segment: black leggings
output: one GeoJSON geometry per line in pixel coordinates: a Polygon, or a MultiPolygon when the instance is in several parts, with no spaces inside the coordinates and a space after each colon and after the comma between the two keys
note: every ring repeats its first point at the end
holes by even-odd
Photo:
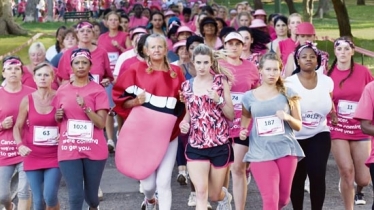
{"type": "MultiPolygon", "coordinates": [[[[372,183],[374,183],[374,163],[371,163],[370,166],[370,172],[372,183]]],[[[374,201],[372,205],[372,210],[374,210],[374,201]]],[[[374,190],[374,184],[373,186],[373,192],[374,190]]]]}
{"type": "Polygon", "coordinates": [[[185,150],[187,141],[189,136],[187,135],[179,135],[178,138],[178,147],[176,160],[177,164],[177,166],[186,166],[187,162],[185,155],[185,150]]]}
{"type": "Polygon", "coordinates": [[[297,168],[294,177],[292,185],[291,194],[291,199],[294,210],[303,210],[304,191],[304,187],[306,176],[308,175],[310,182],[310,190],[311,210],[322,210],[325,198],[326,188],[326,184],[325,179],[327,163],[331,146],[331,141],[330,132],[322,132],[312,137],[307,139],[299,140],[298,141],[303,150],[305,154],[305,158],[298,162],[297,168]]]}

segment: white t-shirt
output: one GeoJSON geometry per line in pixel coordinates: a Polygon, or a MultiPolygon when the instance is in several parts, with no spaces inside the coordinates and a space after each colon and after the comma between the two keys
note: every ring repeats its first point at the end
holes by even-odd
{"type": "Polygon", "coordinates": [[[57,46],[53,45],[51,47],[50,46],[46,52],[46,58],[50,63],[51,61],[58,53],[56,49],[56,47],[57,46]]]}
{"type": "Polygon", "coordinates": [[[285,86],[291,88],[301,97],[300,101],[302,120],[302,128],[299,132],[295,132],[295,135],[298,140],[306,139],[314,136],[319,133],[327,131],[329,133],[329,128],[327,124],[326,116],[330,113],[332,106],[332,100],[330,94],[333,90],[334,86],[333,80],[329,77],[321,73],[317,73],[318,78],[317,84],[315,88],[310,90],[305,88],[301,83],[296,73],[295,74],[287,78],[286,77],[285,86]]]}
{"type": "Polygon", "coordinates": [[[136,54],[135,49],[130,49],[132,50],[129,50],[121,54],[118,58],[113,72],[113,76],[115,76],[115,77],[119,75],[120,69],[122,65],[126,60],[135,56],[136,56],[136,54]]]}

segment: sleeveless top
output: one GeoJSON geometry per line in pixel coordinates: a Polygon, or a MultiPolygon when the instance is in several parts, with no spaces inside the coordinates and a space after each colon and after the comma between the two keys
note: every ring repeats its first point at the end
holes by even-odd
{"type": "Polygon", "coordinates": [[[58,125],[55,119],[56,108],[54,108],[47,114],[39,114],[35,108],[33,97],[32,98],[32,94],[28,95],[29,105],[28,119],[29,121],[29,130],[28,135],[23,143],[32,150],[29,155],[24,158],[24,171],[33,170],[53,168],[58,168],[58,161],[57,154],[58,148],[57,143],[50,142],[44,141],[39,137],[43,134],[47,136],[53,132],[53,130],[58,129],[58,125]]]}
{"type": "MultiPolygon", "coordinates": [[[[229,143],[229,125],[228,121],[225,117],[221,108],[211,99],[206,95],[197,96],[193,92],[193,84],[194,78],[186,81],[182,84],[182,93],[185,98],[185,103],[190,114],[190,129],[189,138],[188,142],[192,147],[202,149],[206,148],[210,148],[222,145],[229,143]]],[[[213,89],[216,90],[219,96],[223,97],[224,88],[223,81],[225,75],[214,75],[213,82],[213,89]]]]}
{"type": "Polygon", "coordinates": [[[184,68],[185,74],[184,75],[186,80],[188,80],[194,77],[189,73],[188,69],[188,65],[184,64],[182,64],[183,70],[184,68]]]}

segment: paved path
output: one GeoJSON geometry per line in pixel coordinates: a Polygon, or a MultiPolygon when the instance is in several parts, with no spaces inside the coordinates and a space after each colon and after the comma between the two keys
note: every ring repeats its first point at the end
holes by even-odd
{"type": "MultiPolygon", "coordinates": [[[[140,210],[140,205],[144,197],[138,191],[138,182],[129,178],[124,177],[116,170],[113,156],[112,154],[108,160],[104,173],[101,186],[104,193],[104,199],[100,205],[100,210],[140,210]]],[[[339,178],[334,160],[330,157],[328,164],[328,170],[326,178],[327,180],[327,191],[324,209],[329,210],[343,210],[343,204],[338,191],[338,182],[339,178]]],[[[185,186],[180,186],[176,181],[176,175],[177,169],[175,168],[173,176],[172,187],[173,197],[172,210],[177,210],[182,209],[191,210],[195,209],[187,206],[187,201],[189,193],[189,188],[185,186]]],[[[258,210],[262,209],[261,198],[256,185],[254,181],[252,181],[249,186],[246,208],[250,210],[253,209],[258,210]]],[[[364,190],[366,200],[369,204],[361,206],[355,206],[355,209],[360,210],[366,210],[371,209],[372,198],[373,196],[372,192],[367,186],[364,190]]],[[[61,210],[68,210],[67,203],[67,197],[66,186],[61,186],[59,195],[61,204],[61,210]]],[[[310,209],[309,194],[305,193],[305,209],[310,209]]],[[[284,209],[289,210],[293,208],[289,205],[284,209]]],[[[212,207],[216,207],[214,203],[212,207]]]]}

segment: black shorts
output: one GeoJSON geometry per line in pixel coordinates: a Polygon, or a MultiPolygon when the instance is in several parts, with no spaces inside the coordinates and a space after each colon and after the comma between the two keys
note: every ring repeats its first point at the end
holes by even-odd
{"type": "Polygon", "coordinates": [[[234,161],[234,157],[233,150],[231,143],[226,144],[208,148],[200,149],[192,147],[190,144],[187,144],[186,151],[185,149],[185,154],[187,161],[207,161],[211,163],[214,167],[218,168],[222,167],[226,167],[231,163],[234,161]]]}
{"type": "Polygon", "coordinates": [[[249,147],[249,137],[248,137],[244,140],[242,140],[238,137],[234,137],[236,138],[232,138],[232,140],[235,144],[239,144],[244,146],[249,147]]]}

